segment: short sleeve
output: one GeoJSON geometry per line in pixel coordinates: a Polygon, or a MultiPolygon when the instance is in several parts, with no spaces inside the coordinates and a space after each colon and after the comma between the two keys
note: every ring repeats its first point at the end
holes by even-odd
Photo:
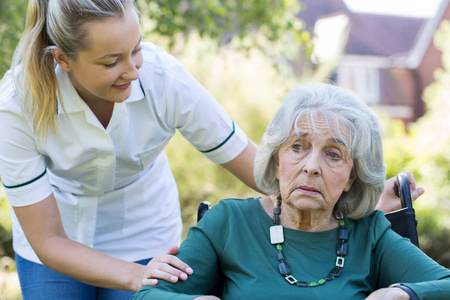
{"type": "Polygon", "coordinates": [[[171,71],[175,74],[169,84],[167,96],[168,105],[167,114],[167,119],[170,127],[177,128],[180,132],[189,142],[209,159],[215,163],[221,164],[228,162],[233,159],[242,152],[248,143],[247,136],[243,131],[231,118],[214,98],[192,75],[188,73],[180,63],[173,65],[171,71]]]}
{"type": "Polygon", "coordinates": [[[9,78],[4,78],[0,91],[0,126],[2,133],[0,136],[0,176],[8,198],[12,206],[26,206],[40,201],[49,196],[52,192],[47,173],[43,157],[37,150],[32,129],[29,123],[25,118],[20,109],[20,105],[12,92],[8,92],[8,87],[4,87],[9,83],[9,78]]]}

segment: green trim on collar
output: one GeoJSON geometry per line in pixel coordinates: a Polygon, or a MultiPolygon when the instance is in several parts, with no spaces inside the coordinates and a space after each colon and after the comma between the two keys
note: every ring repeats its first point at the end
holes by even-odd
{"type": "Polygon", "coordinates": [[[138,78],[140,87],[142,92],[145,98],[146,96],[144,89],[142,85],[142,83],[140,79],[141,78],[138,78]]]}
{"type": "Polygon", "coordinates": [[[235,131],[235,125],[234,121],[232,121],[233,129],[230,135],[221,143],[217,146],[211,149],[202,151],[200,150],[201,153],[208,153],[213,151],[221,147],[222,146],[234,135],[235,131]]]}
{"type": "Polygon", "coordinates": [[[12,189],[13,188],[18,188],[32,183],[36,181],[45,175],[45,174],[47,170],[45,168],[44,172],[35,178],[31,180],[24,183],[18,185],[8,186],[4,184],[2,185],[6,188],[12,189]]]}

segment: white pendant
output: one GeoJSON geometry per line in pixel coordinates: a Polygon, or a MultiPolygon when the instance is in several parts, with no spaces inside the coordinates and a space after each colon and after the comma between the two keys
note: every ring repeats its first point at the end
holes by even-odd
{"type": "Polygon", "coordinates": [[[270,227],[270,232],[271,244],[280,244],[284,242],[284,238],[283,227],[280,225],[275,225],[270,227]]]}

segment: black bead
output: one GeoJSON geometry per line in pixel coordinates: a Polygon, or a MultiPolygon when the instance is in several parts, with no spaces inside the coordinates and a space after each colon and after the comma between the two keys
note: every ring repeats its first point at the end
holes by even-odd
{"type": "Polygon", "coordinates": [[[306,282],[302,281],[297,281],[297,286],[302,287],[307,287],[310,285],[306,282]]]}
{"type": "Polygon", "coordinates": [[[281,261],[285,259],[285,258],[282,252],[281,251],[277,253],[277,257],[278,261],[281,261]]]}
{"type": "Polygon", "coordinates": [[[344,240],[348,240],[348,231],[346,227],[341,227],[343,226],[339,227],[339,233],[338,235],[339,239],[344,240]]]}
{"type": "Polygon", "coordinates": [[[276,215],[280,215],[281,212],[281,208],[279,207],[275,207],[273,212],[275,216],[276,215]]]}
{"type": "Polygon", "coordinates": [[[284,276],[289,275],[291,272],[290,268],[287,262],[282,262],[278,265],[280,273],[280,274],[284,276]]]}
{"type": "Polygon", "coordinates": [[[337,250],[337,255],[340,256],[346,256],[347,254],[348,246],[347,242],[344,242],[337,250]]]}
{"type": "Polygon", "coordinates": [[[274,214],[273,219],[274,224],[279,225],[280,223],[280,216],[279,215],[275,215],[274,214]]]}
{"type": "Polygon", "coordinates": [[[333,268],[329,274],[329,276],[338,277],[339,277],[342,271],[342,268],[336,266],[336,267],[333,268]]]}

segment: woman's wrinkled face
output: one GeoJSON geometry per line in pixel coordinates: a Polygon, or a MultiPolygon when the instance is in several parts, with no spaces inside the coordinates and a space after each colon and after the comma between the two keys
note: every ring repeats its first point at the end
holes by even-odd
{"type": "Polygon", "coordinates": [[[69,77],[72,83],[82,99],[88,102],[99,100],[105,100],[115,102],[122,102],[130,96],[131,90],[131,82],[139,78],[138,69],[143,65],[143,58],[141,50],[141,36],[138,15],[133,9],[129,8],[122,18],[108,18],[102,21],[97,22],[93,22],[86,24],[89,43],[89,49],[79,52],[75,61],[70,61],[69,68],[70,68],[69,77]]]}
{"type": "MultiPolygon", "coordinates": [[[[297,131],[293,128],[287,141],[278,150],[277,178],[279,179],[281,195],[284,203],[299,210],[310,211],[316,210],[325,211],[332,211],[343,191],[348,191],[353,181],[351,175],[353,160],[342,141],[334,138],[331,134],[327,124],[322,116],[318,117],[314,129],[308,116],[302,116],[298,121],[297,131]]],[[[342,129],[345,137],[349,135],[348,129],[342,129]]]]}

